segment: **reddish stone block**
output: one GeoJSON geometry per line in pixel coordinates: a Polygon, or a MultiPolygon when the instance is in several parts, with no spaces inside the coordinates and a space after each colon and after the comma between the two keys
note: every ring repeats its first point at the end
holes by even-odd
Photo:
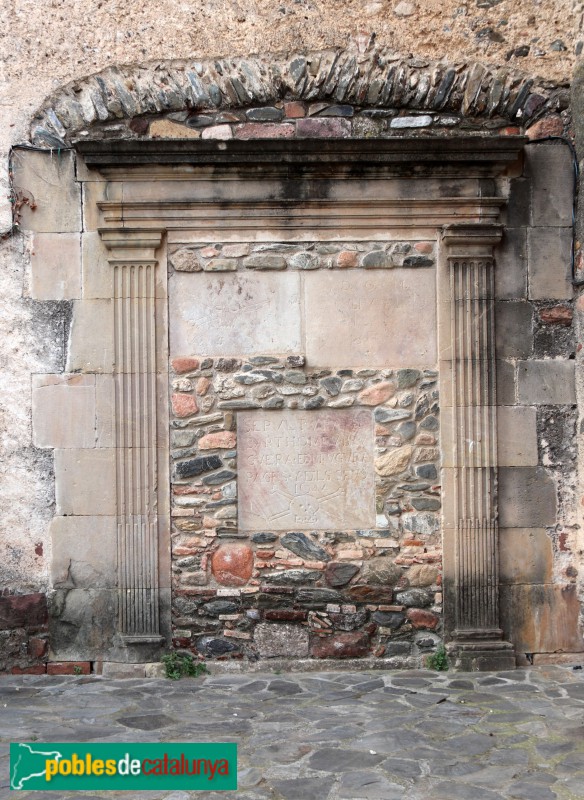
{"type": "Polygon", "coordinates": [[[303,103],[298,101],[293,101],[291,102],[284,103],[284,113],[286,118],[292,118],[296,119],[304,117],[306,113],[305,108],[303,103]]]}
{"type": "Polygon", "coordinates": [[[394,383],[388,382],[380,382],[367,388],[360,393],[358,398],[360,403],[371,406],[383,403],[394,395],[396,387],[394,383]]]}
{"type": "Polygon", "coordinates": [[[540,309],[539,316],[541,321],[546,324],[554,324],[568,327],[572,324],[573,318],[573,312],[571,308],[559,305],[549,308],[540,309]]]}
{"type": "Polygon", "coordinates": [[[439,622],[439,617],[435,614],[433,612],[421,609],[412,608],[407,611],[407,618],[415,629],[435,629],[439,622]]]}
{"type": "Polygon", "coordinates": [[[256,553],[257,557],[263,560],[267,560],[273,558],[275,554],[275,550],[257,550],[256,553]]]}
{"type": "Polygon", "coordinates": [[[176,393],[172,395],[172,410],[175,415],[180,418],[184,418],[196,413],[198,410],[196,399],[193,395],[182,393],[176,393]]]}
{"type": "Polygon", "coordinates": [[[336,265],[340,268],[355,268],[358,264],[358,253],[355,251],[350,251],[341,251],[338,255],[336,259],[336,265]]]}
{"type": "Polygon", "coordinates": [[[41,658],[46,655],[48,647],[48,640],[35,637],[30,637],[28,644],[28,650],[31,657],[35,659],[41,658]]]}
{"type": "Polygon", "coordinates": [[[253,550],[247,545],[239,543],[221,545],[213,555],[211,560],[212,574],[220,584],[227,586],[242,586],[252,577],[254,562],[253,550]]]}
{"type": "Polygon", "coordinates": [[[433,252],[433,242],[417,242],[414,246],[415,250],[420,253],[425,254],[429,254],[433,252]]]}
{"type": "Polygon", "coordinates": [[[244,140],[257,139],[292,138],[295,132],[294,125],[287,123],[247,123],[235,127],[235,138],[244,140]]]}
{"type": "Polygon", "coordinates": [[[550,136],[562,136],[564,127],[563,122],[559,115],[551,115],[539,120],[533,125],[526,130],[526,136],[531,140],[543,138],[550,136]]]}
{"type": "Polygon", "coordinates": [[[342,138],[349,137],[351,132],[350,121],[340,118],[305,118],[298,120],[296,127],[297,136],[304,138],[342,138]]]}
{"type": "Polygon", "coordinates": [[[196,386],[196,391],[197,395],[201,396],[205,396],[209,388],[210,384],[210,380],[206,377],[202,377],[197,380],[196,386]]]}
{"type": "Polygon", "coordinates": [[[311,655],[316,658],[352,658],[364,656],[369,653],[370,645],[370,638],[363,632],[356,631],[354,632],[338,633],[322,638],[317,638],[312,641],[311,648],[311,655]]]}
{"type": "Polygon", "coordinates": [[[171,363],[173,369],[176,373],[181,374],[199,369],[199,360],[195,358],[181,357],[173,359],[171,363]]]}
{"type": "Polygon", "coordinates": [[[26,595],[13,595],[0,598],[0,630],[6,630],[18,628],[28,628],[46,625],[48,621],[48,613],[45,593],[34,593],[26,595]]]}
{"type": "Polygon", "coordinates": [[[498,133],[505,136],[519,135],[521,132],[519,128],[515,126],[509,126],[499,130],[498,133]]]}
{"type": "Polygon", "coordinates": [[[16,675],[23,675],[30,674],[34,675],[45,674],[46,670],[46,664],[40,664],[38,665],[22,668],[15,666],[11,668],[11,674],[16,675]]]}
{"type": "Polygon", "coordinates": [[[234,432],[226,431],[218,431],[220,432],[210,433],[200,438],[198,445],[200,450],[217,449],[233,449],[236,445],[236,435],[234,432]]]}
{"type": "Polygon", "coordinates": [[[91,671],[91,663],[88,661],[81,661],[73,662],[57,661],[47,663],[47,674],[52,675],[74,675],[79,674],[88,675],[91,671]]]}
{"type": "Polygon", "coordinates": [[[393,589],[389,587],[377,586],[372,586],[361,584],[356,584],[348,588],[348,593],[352,601],[367,603],[386,603],[391,604],[393,600],[393,589]]]}

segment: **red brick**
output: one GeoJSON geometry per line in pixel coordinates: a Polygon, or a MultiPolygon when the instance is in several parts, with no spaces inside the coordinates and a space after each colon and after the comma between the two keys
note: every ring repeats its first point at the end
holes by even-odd
{"type": "Polygon", "coordinates": [[[544,324],[554,324],[568,327],[572,324],[573,318],[573,313],[572,309],[564,306],[553,306],[555,307],[541,309],[539,313],[540,319],[544,324]]]}
{"type": "Polygon", "coordinates": [[[47,674],[52,675],[72,675],[79,674],[88,675],[91,671],[91,663],[88,661],[78,661],[74,662],[60,661],[56,661],[47,663],[47,674]]]}
{"type": "Polygon", "coordinates": [[[412,608],[407,611],[407,617],[415,629],[435,629],[437,626],[440,618],[435,614],[433,612],[421,609],[412,608]]]}
{"type": "Polygon", "coordinates": [[[34,593],[26,595],[13,595],[0,598],[0,630],[36,627],[48,624],[48,613],[45,593],[34,593]]]}
{"type": "Polygon", "coordinates": [[[45,674],[46,670],[46,664],[40,664],[38,665],[22,668],[14,666],[11,670],[11,674],[18,675],[23,675],[30,674],[34,675],[45,674]]]}
{"type": "Polygon", "coordinates": [[[29,655],[30,654],[32,658],[41,658],[46,654],[48,647],[48,640],[35,637],[30,637],[28,644],[29,655]]]}
{"type": "Polygon", "coordinates": [[[283,123],[247,123],[235,127],[235,138],[244,140],[255,139],[293,138],[295,130],[293,124],[283,123]]]}
{"type": "Polygon", "coordinates": [[[196,413],[198,410],[196,399],[193,395],[182,393],[176,393],[172,395],[172,409],[174,414],[180,418],[184,418],[196,413]]]}
{"type": "Polygon", "coordinates": [[[176,373],[181,374],[199,369],[199,360],[195,358],[180,357],[172,360],[172,368],[176,373]]]}

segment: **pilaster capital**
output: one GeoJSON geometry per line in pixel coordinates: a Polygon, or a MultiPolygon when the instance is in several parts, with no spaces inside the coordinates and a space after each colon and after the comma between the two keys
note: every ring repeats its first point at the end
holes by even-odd
{"type": "Polygon", "coordinates": [[[99,232],[101,239],[108,251],[108,260],[110,264],[139,263],[146,262],[156,264],[157,260],[156,252],[161,245],[163,237],[163,231],[154,229],[102,229],[99,232]]]}
{"type": "Polygon", "coordinates": [[[441,230],[441,237],[446,249],[446,254],[449,259],[460,257],[493,258],[493,248],[501,241],[503,234],[503,224],[489,222],[482,223],[456,223],[443,226],[441,230]]]}

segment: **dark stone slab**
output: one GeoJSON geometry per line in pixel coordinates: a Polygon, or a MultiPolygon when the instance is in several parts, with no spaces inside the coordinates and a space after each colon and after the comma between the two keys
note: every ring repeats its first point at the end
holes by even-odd
{"type": "Polygon", "coordinates": [[[224,465],[218,455],[211,455],[209,456],[204,456],[189,460],[176,463],[175,468],[176,473],[179,478],[185,478],[197,476],[203,473],[212,471],[218,469],[224,465]]]}
{"type": "Polygon", "coordinates": [[[140,715],[117,718],[117,722],[122,725],[129,728],[147,731],[158,730],[173,724],[176,721],[164,714],[149,714],[147,715],[140,715]]]}
{"type": "Polygon", "coordinates": [[[280,542],[287,549],[304,559],[315,561],[330,561],[330,555],[321,547],[304,533],[300,532],[291,532],[282,536],[280,542]]]}

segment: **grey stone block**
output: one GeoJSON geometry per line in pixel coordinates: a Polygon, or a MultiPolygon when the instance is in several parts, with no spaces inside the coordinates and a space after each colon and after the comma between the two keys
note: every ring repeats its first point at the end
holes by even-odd
{"type": "Polygon", "coordinates": [[[508,203],[506,209],[506,225],[509,227],[518,227],[530,225],[531,215],[531,180],[528,178],[518,178],[511,181],[508,203]]]}
{"type": "Polygon", "coordinates": [[[503,360],[496,360],[496,379],[497,405],[514,405],[516,402],[516,386],[515,367],[513,363],[503,360]]]}
{"type": "Polygon", "coordinates": [[[528,249],[528,298],[533,299],[570,299],[573,295],[571,280],[571,252],[572,232],[571,228],[540,227],[528,229],[527,235],[528,249]]]}
{"type": "Polygon", "coordinates": [[[532,325],[533,311],[531,303],[524,301],[503,301],[495,303],[496,341],[496,351],[498,357],[511,358],[525,358],[531,355],[533,347],[533,338],[532,325]]]}
{"type": "Polygon", "coordinates": [[[576,403],[575,386],[575,360],[540,360],[534,359],[518,363],[518,398],[520,404],[531,405],[570,405],[576,403]]]}
{"type": "Polygon", "coordinates": [[[569,148],[561,144],[548,143],[526,148],[526,173],[531,179],[531,224],[536,225],[549,225],[566,226],[572,223],[572,213],[574,178],[572,158],[569,148]]]}
{"type": "Polygon", "coordinates": [[[525,228],[506,228],[502,242],[497,250],[495,264],[495,292],[498,299],[526,298],[527,294],[527,234],[525,228]]]}
{"type": "Polygon", "coordinates": [[[554,481],[543,467],[501,467],[499,471],[499,523],[502,528],[539,528],[555,524],[556,520],[556,491],[554,481]]]}

